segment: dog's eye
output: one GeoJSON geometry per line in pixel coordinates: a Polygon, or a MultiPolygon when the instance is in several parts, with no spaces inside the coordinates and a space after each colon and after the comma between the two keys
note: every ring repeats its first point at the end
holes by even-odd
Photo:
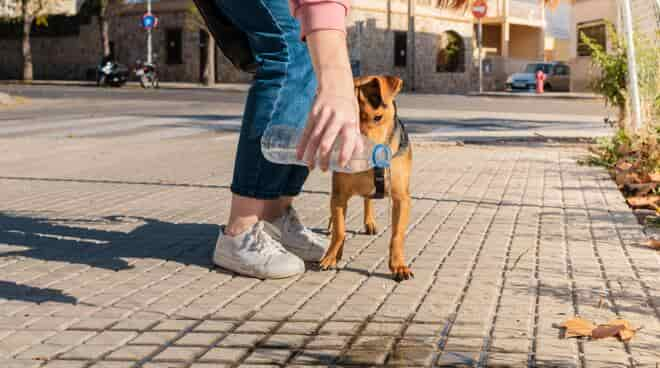
{"type": "Polygon", "coordinates": [[[381,120],[382,120],[383,116],[381,115],[376,115],[374,118],[375,121],[378,122],[381,120]]]}

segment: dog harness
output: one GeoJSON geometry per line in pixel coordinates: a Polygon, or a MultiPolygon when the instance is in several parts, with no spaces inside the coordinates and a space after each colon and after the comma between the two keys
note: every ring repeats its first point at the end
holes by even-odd
{"type": "MultiPolygon", "coordinates": [[[[387,145],[390,146],[393,139],[398,135],[399,137],[399,146],[397,151],[392,155],[392,160],[404,154],[408,149],[410,144],[409,141],[409,137],[404,125],[398,115],[398,110],[394,102],[394,111],[395,126],[388,140],[387,145]]],[[[386,177],[390,176],[391,172],[390,168],[382,168],[374,167],[374,180],[375,192],[369,197],[372,199],[383,199],[386,195],[386,177]]]]}

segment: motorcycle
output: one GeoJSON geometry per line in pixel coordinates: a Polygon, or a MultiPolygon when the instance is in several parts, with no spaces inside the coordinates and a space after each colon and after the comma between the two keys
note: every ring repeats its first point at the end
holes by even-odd
{"type": "Polygon", "coordinates": [[[136,76],[139,78],[140,84],[144,89],[151,88],[159,88],[159,80],[157,71],[155,63],[144,63],[140,60],[137,60],[136,64],[137,64],[135,72],[136,76]]]}
{"type": "Polygon", "coordinates": [[[123,85],[127,82],[129,74],[127,67],[121,64],[115,62],[111,60],[104,60],[97,68],[97,86],[114,86],[119,87],[123,85]]]}

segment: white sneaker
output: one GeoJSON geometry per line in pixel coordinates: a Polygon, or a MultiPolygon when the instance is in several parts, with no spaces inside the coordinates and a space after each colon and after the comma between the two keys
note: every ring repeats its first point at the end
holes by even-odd
{"type": "Polygon", "coordinates": [[[243,233],[233,237],[224,235],[224,226],[221,230],[216,246],[213,258],[215,264],[226,269],[245,275],[263,279],[272,279],[289,277],[305,272],[305,264],[300,258],[284,249],[280,243],[271,237],[265,228],[268,224],[260,221],[243,233]]]}
{"type": "Polygon", "coordinates": [[[300,221],[296,212],[292,207],[289,207],[285,215],[274,221],[273,225],[279,229],[281,236],[281,244],[288,250],[306,261],[313,262],[318,262],[324,255],[329,245],[328,240],[305,227],[300,221]]]}

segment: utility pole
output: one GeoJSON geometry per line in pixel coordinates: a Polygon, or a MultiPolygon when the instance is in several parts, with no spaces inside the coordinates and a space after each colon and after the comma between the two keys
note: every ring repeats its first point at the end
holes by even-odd
{"type": "Polygon", "coordinates": [[[483,46],[483,23],[481,18],[478,18],[478,50],[479,56],[478,54],[479,72],[479,93],[483,93],[483,54],[482,50],[483,46]]]}
{"type": "Polygon", "coordinates": [[[409,47],[407,49],[408,78],[410,83],[411,89],[413,92],[415,89],[415,53],[415,12],[416,0],[408,0],[408,34],[407,38],[409,47]]]}
{"type": "MultiPolygon", "coordinates": [[[[152,27],[147,28],[147,62],[148,64],[152,64],[152,27]]],[[[152,5],[152,0],[147,0],[147,13],[151,15],[152,5]]]]}
{"type": "Polygon", "coordinates": [[[628,80],[631,93],[632,121],[632,128],[634,132],[638,131],[642,124],[641,107],[638,81],[637,74],[636,55],[634,42],[632,13],[630,0],[622,0],[621,5],[623,8],[623,20],[627,45],[628,70],[629,80],[628,80]]]}

